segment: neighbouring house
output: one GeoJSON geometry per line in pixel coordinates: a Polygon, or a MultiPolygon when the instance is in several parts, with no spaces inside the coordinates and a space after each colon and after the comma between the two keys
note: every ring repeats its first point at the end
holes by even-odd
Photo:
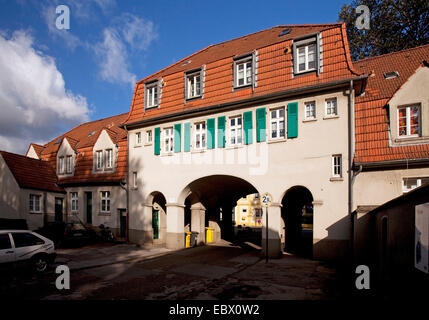
{"type": "Polygon", "coordinates": [[[286,233],[287,251],[294,253],[302,247],[302,208],[307,206],[314,214],[308,223],[311,255],[317,259],[342,259],[350,252],[351,222],[348,201],[350,195],[350,179],[349,166],[353,157],[351,153],[355,97],[364,93],[367,77],[365,73],[355,68],[350,58],[344,23],[278,26],[218,44],[209,46],[137,82],[128,116],[123,125],[128,132],[129,147],[130,205],[129,240],[143,244],[160,243],[175,249],[184,247],[184,232],[189,221],[191,231],[199,232],[198,242],[204,242],[204,227],[212,227],[225,240],[233,236],[232,214],[220,216],[220,212],[231,212],[237,200],[249,194],[269,192],[274,198],[269,210],[269,226],[265,225],[265,210],[262,219],[262,247],[264,251],[267,240],[269,256],[279,256],[286,233]]]}
{"type": "Polygon", "coordinates": [[[354,207],[353,226],[354,255],[356,263],[365,263],[369,260],[368,253],[373,245],[369,230],[370,216],[366,213],[374,208],[413,189],[429,182],[429,44],[419,47],[379,56],[354,62],[354,67],[361,72],[369,74],[367,86],[364,95],[356,97],[356,111],[355,115],[356,127],[356,147],[354,163],[356,176],[353,185],[353,201],[354,207]]]}
{"type": "Polygon", "coordinates": [[[40,228],[47,222],[63,219],[66,213],[66,192],[64,188],[58,185],[58,179],[55,172],[49,163],[47,162],[8,152],[0,151],[0,218],[4,223],[6,228],[12,225],[11,223],[7,224],[4,220],[17,221],[25,221],[29,229],[34,230],[40,228]]]}
{"type": "Polygon", "coordinates": [[[373,287],[384,290],[383,294],[395,297],[399,293],[408,292],[409,296],[420,298],[426,295],[429,282],[428,272],[429,210],[429,185],[425,185],[403,194],[383,204],[367,213],[369,222],[366,232],[372,241],[367,253],[369,258],[367,264],[370,268],[373,287]]]}

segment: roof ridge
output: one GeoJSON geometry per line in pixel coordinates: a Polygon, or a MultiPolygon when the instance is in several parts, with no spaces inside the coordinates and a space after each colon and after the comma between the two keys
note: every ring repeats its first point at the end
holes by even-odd
{"type": "Polygon", "coordinates": [[[384,54],[379,55],[371,57],[368,57],[364,59],[353,61],[353,64],[363,62],[372,59],[380,58],[384,58],[386,56],[398,54],[403,53],[407,51],[411,51],[420,49],[424,47],[429,46],[429,44],[425,44],[420,46],[409,48],[397,51],[391,52],[384,54]]]}

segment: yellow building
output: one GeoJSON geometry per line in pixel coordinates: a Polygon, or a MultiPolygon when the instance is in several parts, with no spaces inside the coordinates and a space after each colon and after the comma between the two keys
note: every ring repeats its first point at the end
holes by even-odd
{"type": "Polygon", "coordinates": [[[262,209],[260,204],[259,195],[257,194],[250,194],[245,197],[247,198],[242,198],[237,201],[237,205],[235,208],[235,212],[234,216],[235,220],[235,225],[236,227],[240,226],[245,227],[258,227],[258,228],[262,227],[262,209]]]}

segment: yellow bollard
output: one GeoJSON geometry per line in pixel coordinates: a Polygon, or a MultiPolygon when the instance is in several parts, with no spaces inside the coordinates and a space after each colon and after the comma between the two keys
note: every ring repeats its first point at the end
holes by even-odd
{"type": "Polygon", "coordinates": [[[191,232],[186,232],[185,243],[185,247],[188,248],[190,247],[191,237],[191,232]]]}
{"type": "Polygon", "coordinates": [[[206,243],[211,243],[213,242],[214,234],[214,228],[206,227],[206,243]]]}

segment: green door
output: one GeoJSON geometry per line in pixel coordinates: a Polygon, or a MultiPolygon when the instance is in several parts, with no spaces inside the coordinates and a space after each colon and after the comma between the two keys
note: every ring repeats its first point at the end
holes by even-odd
{"type": "Polygon", "coordinates": [[[152,217],[153,235],[153,239],[159,239],[159,210],[155,210],[155,208],[152,213],[152,217]]]}
{"type": "Polygon", "coordinates": [[[121,238],[125,238],[126,236],[126,230],[127,218],[127,214],[125,210],[120,210],[120,234],[121,238]]]}
{"type": "Polygon", "coordinates": [[[90,224],[92,224],[92,192],[88,192],[84,193],[86,194],[86,222],[90,224]]]}

